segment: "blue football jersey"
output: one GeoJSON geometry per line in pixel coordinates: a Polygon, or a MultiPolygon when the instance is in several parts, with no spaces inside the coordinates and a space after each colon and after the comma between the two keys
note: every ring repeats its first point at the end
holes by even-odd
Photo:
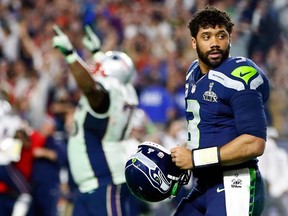
{"type": "Polygon", "coordinates": [[[262,70],[251,60],[243,57],[231,57],[226,60],[218,67],[212,69],[204,75],[202,74],[197,60],[192,63],[187,72],[186,77],[185,94],[186,112],[186,116],[188,123],[188,149],[205,148],[215,146],[220,147],[242,134],[249,134],[266,139],[266,115],[264,109],[264,103],[268,100],[270,91],[269,82],[262,70]]]}

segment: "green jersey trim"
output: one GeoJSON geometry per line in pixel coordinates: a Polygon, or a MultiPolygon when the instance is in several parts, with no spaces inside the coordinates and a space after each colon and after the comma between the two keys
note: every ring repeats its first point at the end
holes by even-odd
{"type": "Polygon", "coordinates": [[[248,83],[252,76],[253,77],[257,72],[258,71],[254,68],[249,66],[242,66],[240,67],[239,67],[234,70],[233,70],[231,74],[236,77],[241,79],[245,81],[244,82],[248,85],[248,83]]]}

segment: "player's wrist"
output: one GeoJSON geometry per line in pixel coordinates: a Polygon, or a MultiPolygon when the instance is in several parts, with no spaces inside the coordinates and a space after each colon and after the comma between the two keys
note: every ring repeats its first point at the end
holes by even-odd
{"type": "Polygon", "coordinates": [[[93,54],[92,57],[93,61],[98,62],[102,60],[103,58],[104,60],[105,54],[101,51],[99,49],[99,51],[93,54]]]}
{"type": "Polygon", "coordinates": [[[65,59],[68,64],[71,64],[77,61],[78,57],[78,55],[76,51],[72,51],[71,53],[65,56],[65,59]]]}
{"type": "Polygon", "coordinates": [[[91,50],[91,52],[93,55],[98,53],[100,50],[100,48],[95,48],[91,50]]]}
{"type": "Polygon", "coordinates": [[[215,146],[216,147],[212,147],[200,149],[193,149],[192,152],[192,158],[193,168],[200,168],[210,166],[220,165],[220,148],[215,146]]]}

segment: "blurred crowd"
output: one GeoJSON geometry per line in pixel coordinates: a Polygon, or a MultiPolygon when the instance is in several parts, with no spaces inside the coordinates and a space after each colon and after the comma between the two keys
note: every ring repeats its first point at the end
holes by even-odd
{"type": "MultiPolygon", "coordinates": [[[[191,38],[187,26],[193,13],[199,8],[208,4],[212,4],[229,12],[235,24],[232,39],[231,55],[244,56],[250,58],[264,70],[271,82],[271,95],[267,110],[268,120],[269,125],[277,130],[278,138],[288,138],[288,79],[286,63],[288,56],[288,0],[282,0],[0,0],[0,86],[1,96],[9,101],[18,115],[29,123],[29,127],[39,131],[43,130],[43,125],[53,122],[53,130],[52,134],[57,140],[66,141],[72,124],[72,114],[79,98],[80,92],[69,72],[64,58],[51,46],[51,39],[54,33],[52,28],[56,23],[68,35],[80,56],[92,65],[91,55],[83,46],[81,42],[84,34],[84,26],[89,25],[100,38],[103,51],[114,50],[120,50],[125,52],[133,59],[137,72],[133,81],[140,99],[139,108],[144,111],[151,124],[145,133],[149,134],[150,138],[168,147],[185,142],[185,119],[184,94],[185,72],[196,56],[191,47],[191,38]]],[[[143,126],[142,120],[135,117],[135,133],[143,126]]],[[[140,133],[141,139],[148,138],[140,133]]]]}

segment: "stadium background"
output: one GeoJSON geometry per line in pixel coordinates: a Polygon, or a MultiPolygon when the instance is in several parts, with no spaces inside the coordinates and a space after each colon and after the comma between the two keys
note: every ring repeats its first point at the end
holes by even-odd
{"type": "MultiPolygon", "coordinates": [[[[80,55],[90,63],[91,54],[82,46],[83,29],[85,25],[89,24],[101,39],[103,51],[118,49],[125,51],[134,59],[137,72],[134,82],[140,98],[140,106],[144,109],[156,129],[153,135],[165,144],[163,135],[175,136],[171,125],[184,121],[183,104],[184,82],[186,69],[196,57],[191,48],[190,37],[187,26],[193,12],[207,4],[212,4],[229,12],[235,24],[232,40],[231,55],[236,55],[249,57],[263,69],[271,81],[271,95],[267,110],[270,127],[277,130],[278,135],[274,136],[279,147],[287,152],[288,148],[288,71],[287,67],[288,49],[288,0],[282,0],[172,0],[44,0],[0,0],[0,88],[2,95],[8,98],[14,108],[21,117],[29,121],[33,128],[39,129],[48,116],[57,117],[55,121],[57,126],[55,136],[65,139],[70,126],[70,117],[79,96],[79,91],[67,70],[67,66],[62,56],[51,47],[51,39],[53,35],[52,26],[56,23],[68,34],[80,55]],[[153,98],[145,96],[143,92],[153,93],[154,89],[157,90],[153,98]],[[166,97],[165,101],[159,102],[158,97],[166,97]],[[151,106],[157,108],[152,111],[151,106]]],[[[284,187],[281,199],[288,206],[287,195],[288,191],[284,187]]],[[[185,131],[185,127],[181,123],[177,130],[185,131]]],[[[283,166],[288,169],[288,164],[283,161],[283,166]]],[[[269,215],[276,214],[272,208],[269,215]]],[[[278,176],[286,176],[281,171],[278,176]]]]}

